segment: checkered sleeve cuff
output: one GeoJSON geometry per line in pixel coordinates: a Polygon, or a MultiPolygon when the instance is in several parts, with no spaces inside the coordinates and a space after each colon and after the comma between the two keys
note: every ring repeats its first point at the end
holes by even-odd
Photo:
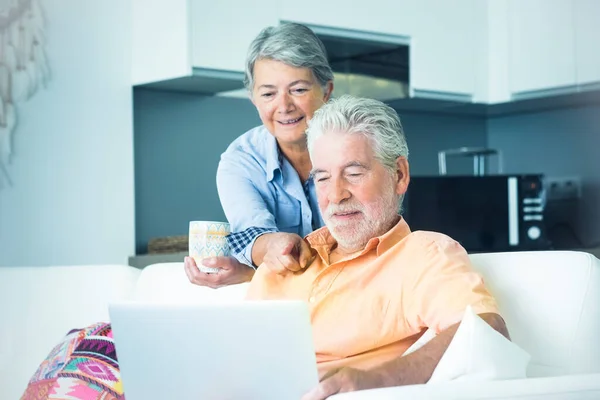
{"type": "Polygon", "coordinates": [[[235,257],[239,261],[254,268],[251,255],[251,249],[254,242],[259,236],[266,233],[277,232],[277,230],[269,228],[250,227],[242,231],[231,233],[226,237],[226,239],[231,251],[231,255],[235,257]]]}

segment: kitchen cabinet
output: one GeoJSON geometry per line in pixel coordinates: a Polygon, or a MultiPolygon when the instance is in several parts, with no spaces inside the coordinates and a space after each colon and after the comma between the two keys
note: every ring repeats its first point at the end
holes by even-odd
{"type": "Polygon", "coordinates": [[[191,65],[189,61],[189,43],[188,4],[187,0],[132,0],[132,84],[137,85],[185,76],[191,74],[191,65]]]}
{"type": "Polygon", "coordinates": [[[509,0],[508,7],[508,77],[510,91],[514,99],[520,95],[540,91],[550,91],[562,88],[573,87],[576,83],[575,39],[574,13],[573,0],[509,0]]]}
{"type": "Polygon", "coordinates": [[[354,32],[359,35],[386,36],[400,38],[409,44],[410,92],[411,97],[494,104],[524,98],[574,92],[600,83],[600,24],[596,21],[600,12],[600,0],[371,0],[350,5],[341,0],[306,0],[300,3],[291,1],[259,0],[249,5],[236,0],[209,2],[202,0],[133,0],[133,83],[157,88],[210,93],[241,88],[246,52],[251,41],[262,28],[287,21],[354,32]]]}
{"type": "Polygon", "coordinates": [[[593,83],[600,83],[600,1],[596,0],[574,0],[575,47],[576,82],[581,85],[593,83]]]}
{"type": "Polygon", "coordinates": [[[410,39],[410,78],[411,92],[414,96],[467,101],[477,98],[480,84],[485,85],[485,69],[478,58],[485,57],[486,3],[479,0],[455,0],[451,2],[438,0],[371,0],[367,2],[357,2],[350,5],[341,0],[334,0],[325,2],[318,0],[307,0],[301,3],[286,1],[281,4],[281,19],[313,25],[356,30],[376,33],[405,36],[410,39]]]}
{"type": "Polygon", "coordinates": [[[133,84],[142,84],[171,80],[171,87],[185,89],[184,85],[198,85],[197,80],[176,81],[179,78],[193,76],[210,76],[204,82],[210,86],[210,78],[231,76],[233,80],[241,80],[247,50],[250,43],[263,27],[279,24],[279,3],[274,0],[262,0],[255,2],[250,6],[235,0],[221,0],[217,2],[208,2],[201,0],[133,0],[133,84]],[[227,72],[237,73],[232,75],[227,72]]]}
{"type": "Polygon", "coordinates": [[[488,42],[488,67],[486,103],[493,104],[522,99],[573,93],[600,87],[600,25],[597,21],[597,17],[600,13],[600,0],[490,0],[488,4],[488,22],[487,26],[488,42]]]}
{"type": "Polygon", "coordinates": [[[133,0],[134,28],[134,84],[151,84],[158,88],[192,90],[194,86],[210,85],[216,77],[223,78],[223,73],[234,72],[230,80],[240,79],[248,46],[262,28],[287,21],[406,37],[410,44],[410,93],[415,96],[448,99],[469,102],[475,97],[477,78],[482,76],[477,59],[485,50],[478,41],[485,26],[485,2],[478,0],[455,0],[451,2],[439,0],[376,0],[356,3],[350,6],[341,0],[326,1],[308,0],[301,2],[262,0],[246,5],[237,0],[210,2],[199,0],[133,0]],[[151,82],[170,81],[167,86],[151,82]],[[181,81],[181,77],[197,77],[181,81]],[[208,76],[212,79],[199,80],[208,76]]]}
{"type": "Polygon", "coordinates": [[[418,2],[420,8],[416,14],[411,37],[411,86],[416,97],[428,97],[464,101],[478,100],[482,72],[480,59],[485,53],[485,43],[482,39],[486,28],[485,21],[486,14],[485,3],[477,0],[464,0],[448,2],[429,0],[418,2]]]}
{"type": "Polygon", "coordinates": [[[189,14],[191,46],[191,60],[192,66],[202,68],[231,71],[243,71],[247,51],[251,42],[263,28],[279,24],[279,2],[272,0],[262,0],[246,4],[236,0],[207,1],[203,0],[190,0],[190,10],[189,14]]]}
{"type": "Polygon", "coordinates": [[[484,62],[487,70],[484,80],[485,91],[481,102],[492,104],[502,103],[510,101],[509,75],[508,71],[509,37],[508,0],[494,0],[488,1],[487,30],[487,45],[484,62]]]}

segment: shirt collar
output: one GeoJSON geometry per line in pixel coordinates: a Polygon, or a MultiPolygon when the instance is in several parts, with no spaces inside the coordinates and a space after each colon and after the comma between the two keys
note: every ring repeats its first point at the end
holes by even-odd
{"type": "Polygon", "coordinates": [[[265,147],[266,167],[267,181],[271,181],[274,179],[275,173],[277,170],[281,171],[281,165],[282,163],[281,154],[275,138],[265,127],[264,129],[266,134],[265,147]]]}
{"type": "MultiPolygon", "coordinates": [[[[391,229],[382,235],[369,240],[365,247],[359,252],[355,253],[351,258],[364,254],[376,248],[378,257],[384,253],[411,233],[409,226],[402,217],[397,224],[391,229]]],[[[319,254],[323,259],[327,260],[329,254],[336,243],[337,243],[326,226],[325,226],[307,235],[306,239],[309,243],[319,254]]]]}
{"type": "Polygon", "coordinates": [[[377,248],[377,257],[384,253],[392,247],[408,236],[411,232],[410,228],[404,219],[401,217],[397,224],[394,227],[384,234],[377,238],[378,239],[377,248]]]}

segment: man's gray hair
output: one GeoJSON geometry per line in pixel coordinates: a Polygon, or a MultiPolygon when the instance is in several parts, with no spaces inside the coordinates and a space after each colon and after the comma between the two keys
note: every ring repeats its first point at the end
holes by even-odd
{"type": "Polygon", "coordinates": [[[337,132],[351,134],[362,134],[371,140],[376,159],[392,172],[396,171],[396,161],[399,156],[408,157],[408,147],[399,116],[393,108],[377,100],[356,97],[348,95],[344,95],[338,98],[331,100],[315,112],[312,118],[308,123],[307,135],[308,149],[312,157],[315,139],[325,134],[337,132]]]}
{"type": "Polygon", "coordinates": [[[320,86],[325,90],[328,82],[334,80],[333,72],[328,62],[326,50],[322,42],[311,29],[303,25],[295,23],[285,23],[278,26],[264,28],[252,42],[249,47],[246,59],[245,75],[244,84],[251,93],[254,83],[254,64],[261,59],[267,59],[279,61],[293,67],[310,69],[320,86]]]}

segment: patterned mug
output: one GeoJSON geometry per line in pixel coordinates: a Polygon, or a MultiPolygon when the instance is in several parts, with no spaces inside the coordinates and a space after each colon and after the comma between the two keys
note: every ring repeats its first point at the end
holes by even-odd
{"type": "Polygon", "coordinates": [[[205,258],[220,256],[227,256],[231,253],[225,237],[230,233],[230,224],[225,222],[205,221],[191,221],[189,225],[189,254],[195,261],[200,271],[207,273],[217,273],[219,269],[215,268],[206,267],[202,265],[202,260],[205,258]]]}

